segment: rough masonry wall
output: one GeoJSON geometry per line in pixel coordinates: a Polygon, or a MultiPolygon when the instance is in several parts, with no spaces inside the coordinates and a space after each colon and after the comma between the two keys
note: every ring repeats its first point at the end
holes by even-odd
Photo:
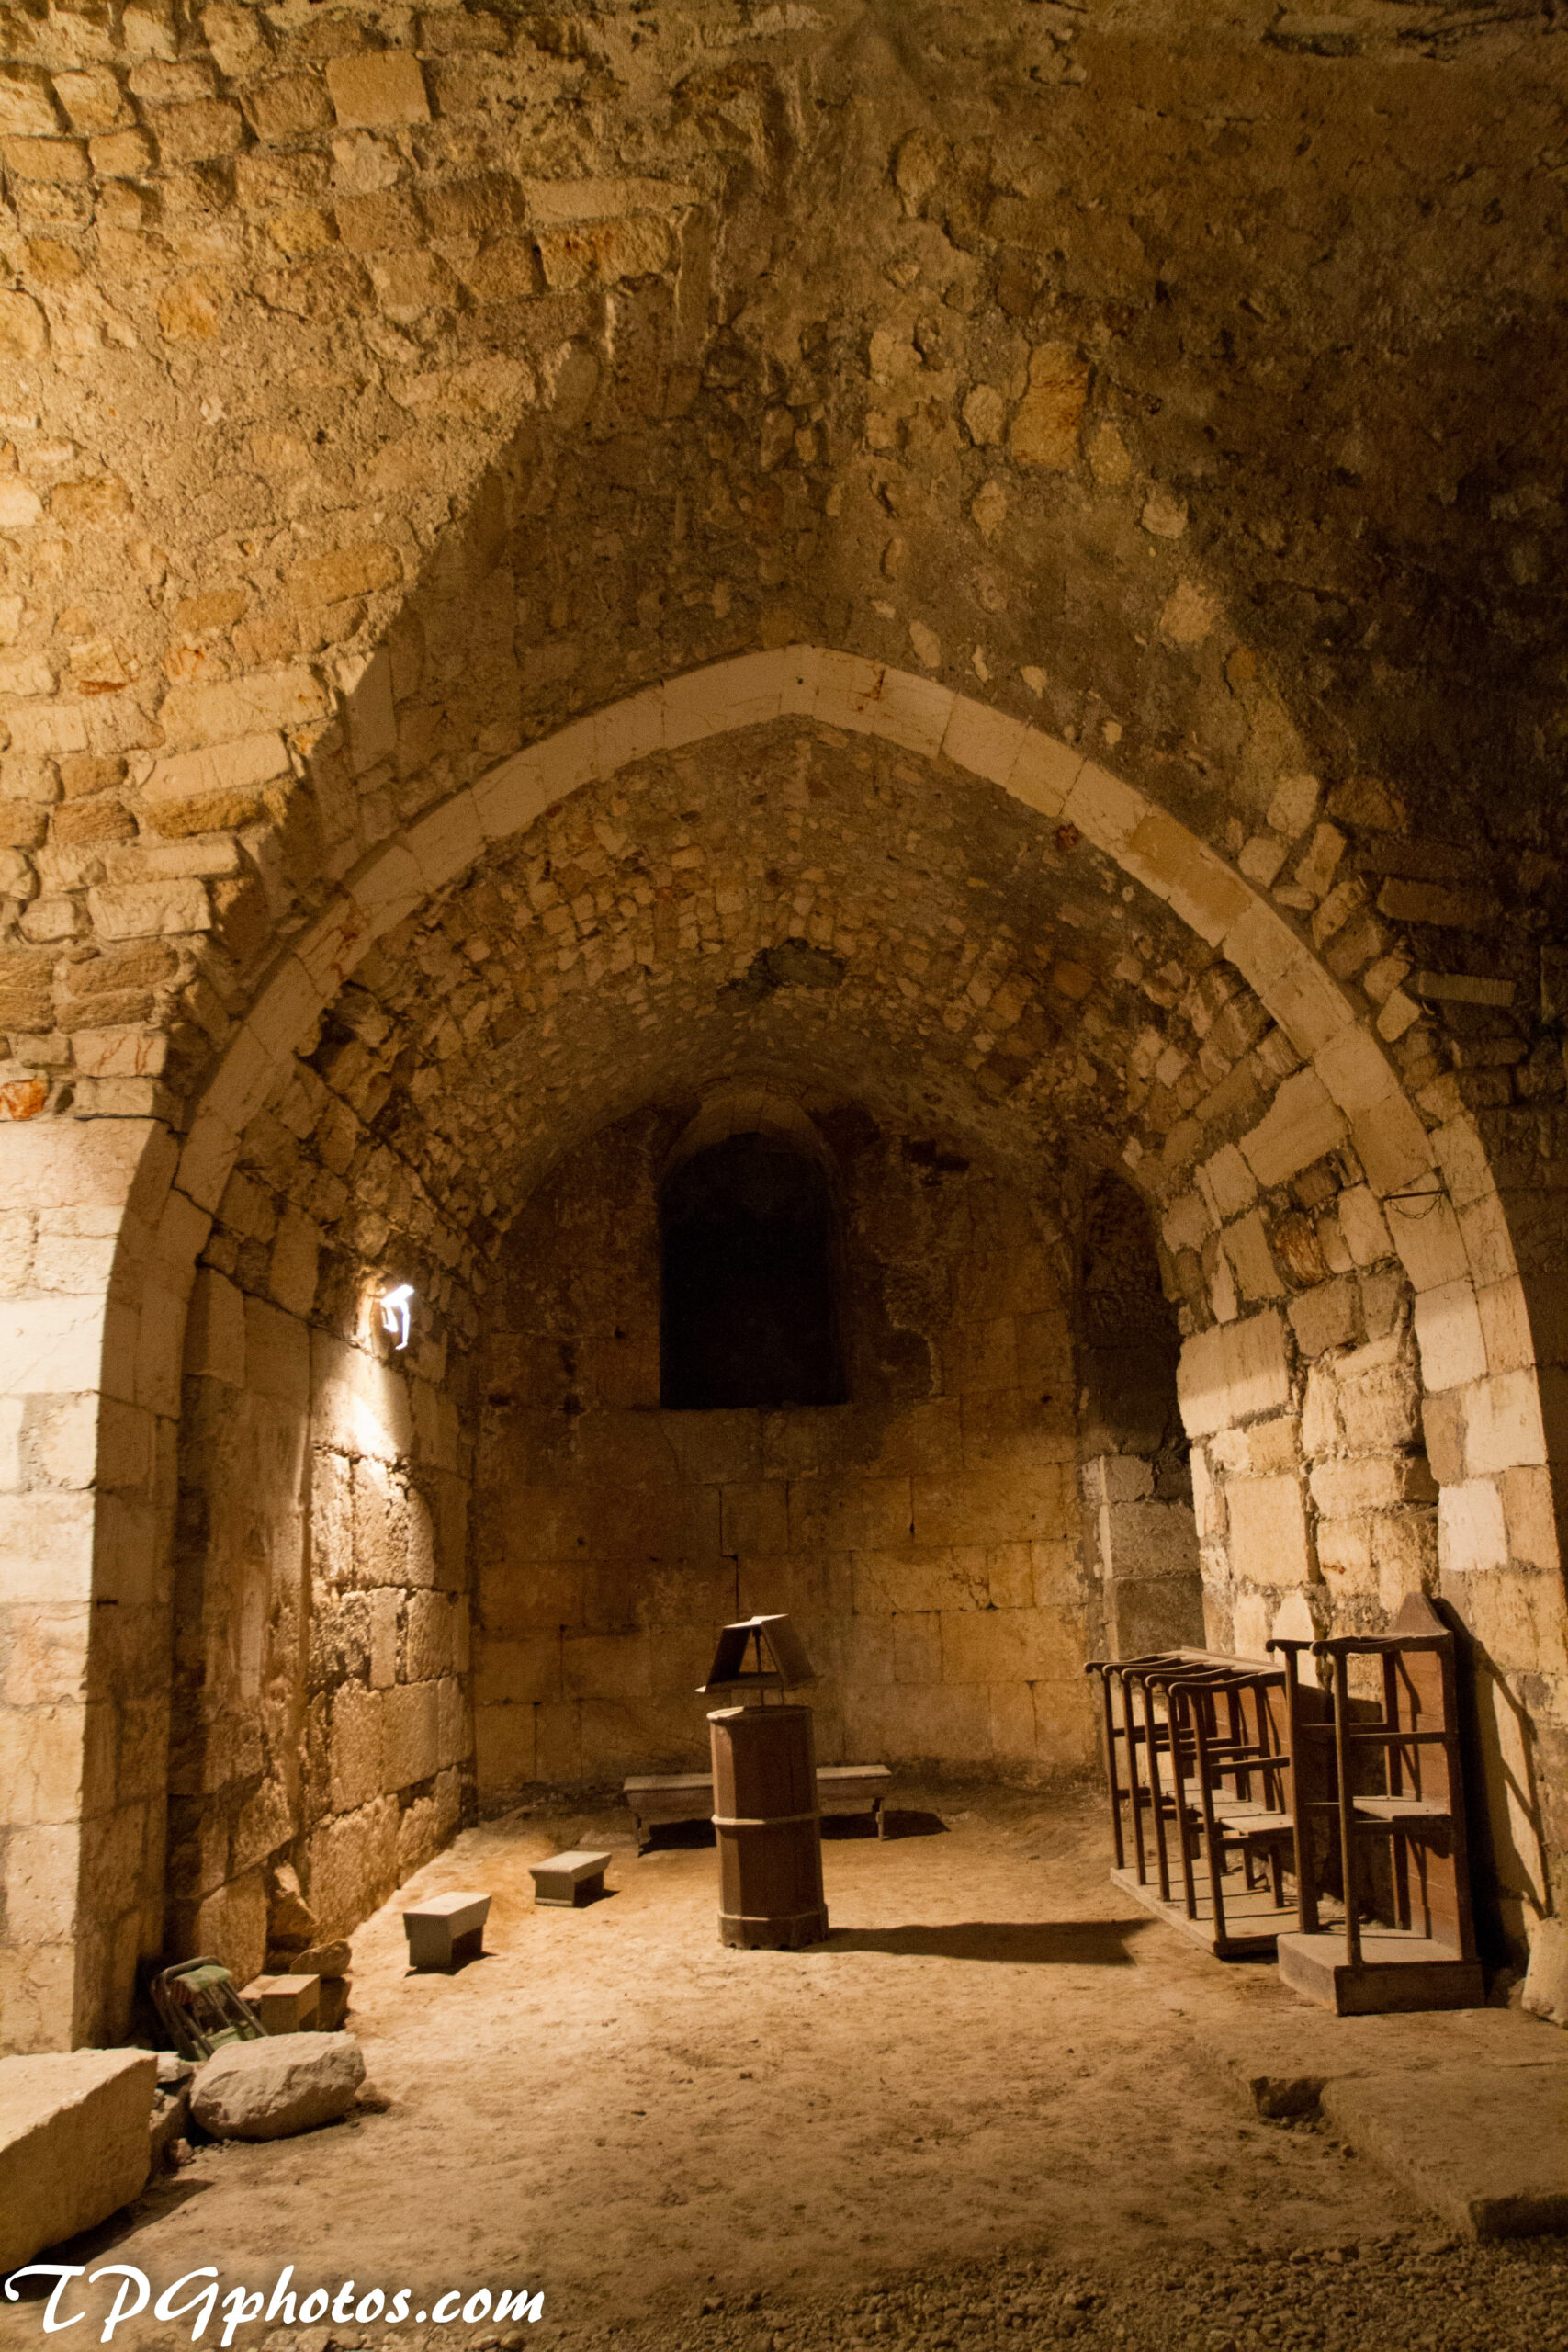
{"type": "Polygon", "coordinates": [[[174,1589],[175,1652],[164,1948],[174,1956],[209,1951],[248,1980],[266,1957],[269,1901],[279,1865],[292,1865],[324,1936],[348,1932],[449,1838],[457,1826],[472,1746],[463,1679],[468,1668],[467,1480],[456,1403],[442,1388],[441,1348],[425,1340],[408,1367],[367,1317],[354,1344],[206,1269],[197,1281],[188,1345],[174,1589]]]}
{"type": "Polygon", "coordinates": [[[484,1343],[485,1406],[478,1469],[476,1703],[479,1796],[492,1802],[528,1781],[612,1781],[628,1772],[700,1768],[707,1752],[701,1683],[720,1623],[760,1611],[791,1613],[822,1679],[813,1692],[819,1760],[913,1763],[1033,1779],[1083,1769],[1093,1753],[1082,1666],[1097,1627],[1078,1541],[1069,1258],[1055,1215],[930,1136],[879,1131],[861,1109],[822,1102],[817,1118],[835,1159],[841,1216],[841,1314],[851,1402],[837,1408],[672,1412],[659,1409],[658,1185],[662,1164],[695,1105],[651,1109],[579,1148],[541,1188],[513,1227],[484,1343]]]}

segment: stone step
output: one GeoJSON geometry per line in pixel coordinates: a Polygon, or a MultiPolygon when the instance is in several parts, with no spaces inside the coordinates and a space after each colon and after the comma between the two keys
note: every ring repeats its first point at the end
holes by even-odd
{"type": "Polygon", "coordinates": [[[1397,2177],[1447,2222],[1480,2240],[1568,2233],[1568,2053],[1566,2050],[1536,2064],[1447,2066],[1418,2074],[1387,2073],[1329,2079],[1321,2094],[1321,2113],[1350,2146],[1397,2177]]]}

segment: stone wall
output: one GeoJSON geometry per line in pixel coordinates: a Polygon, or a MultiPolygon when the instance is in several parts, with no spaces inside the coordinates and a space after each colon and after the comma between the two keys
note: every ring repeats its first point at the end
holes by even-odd
{"type": "Polygon", "coordinates": [[[626,1772],[697,1768],[706,1757],[701,1683],[719,1623],[761,1610],[792,1614],[822,1678],[813,1693],[820,1760],[911,1763],[1034,1779],[1083,1769],[1093,1750],[1082,1668],[1098,1614],[1078,1545],[1070,1250],[1061,1213],[990,1177],[938,1138],[879,1130],[854,1106],[821,1104],[818,1123],[832,1152],[841,1223],[841,1314],[850,1403],[768,1412],[659,1410],[658,1179],[690,1111],[652,1108],[579,1148],[541,1188],[513,1227],[492,1296],[483,1351],[486,1400],[478,1470],[476,1710],[480,1797],[494,1800],[523,1781],[618,1779],[626,1772]]]}
{"type": "Polygon", "coordinates": [[[419,1344],[407,1366],[368,1314],[356,1344],[243,1291],[209,1267],[198,1276],[189,1324],[174,1591],[175,1645],[164,1943],[172,1954],[209,1951],[248,1977],[264,1964],[271,1874],[291,1863],[325,1936],[349,1931],[454,1833],[469,1762],[467,1487],[456,1404],[441,1388],[440,1348],[419,1344]]]}

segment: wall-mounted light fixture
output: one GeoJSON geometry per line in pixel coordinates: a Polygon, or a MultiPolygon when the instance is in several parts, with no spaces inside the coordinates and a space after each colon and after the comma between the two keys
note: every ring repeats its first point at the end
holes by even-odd
{"type": "Polygon", "coordinates": [[[414,1295],[412,1284],[404,1283],[381,1293],[378,1303],[383,1328],[393,1338],[396,1348],[400,1351],[407,1348],[410,1336],[410,1312],[414,1295]]]}

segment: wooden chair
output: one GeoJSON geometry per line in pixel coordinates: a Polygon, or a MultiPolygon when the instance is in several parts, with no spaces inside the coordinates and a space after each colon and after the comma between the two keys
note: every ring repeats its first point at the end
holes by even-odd
{"type": "Polygon", "coordinates": [[[1478,2006],[1485,1997],[1472,1916],[1453,1636],[1424,1595],[1410,1595],[1384,1637],[1343,1636],[1312,1642],[1277,1638],[1268,1645],[1284,1656],[1292,1748],[1326,1751],[1332,1794],[1305,1796],[1295,1804],[1296,1928],[1279,1938],[1280,1972],[1295,1989],[1345,2015],[1478,2006]],[[1331,1714],[1315,1722],[1299,1665],[1303,1649],[1329,1667],[1331,1714]],[[1359,1702],[1350,1690],[1350,1661],[1358,1657],[1379,1661],[1381,1698],[1359,1702]],[[1332,1928],[1322,1918],[1337,1875],[1343,1920],[1332,1928]],[[1385,1843],[1389,1869],[1381,1890],[1375,1885],[1377,1849],[1385,1843]]]}
{"type": "Polygon", "coordinates": [[[1090,1662],[1100,1675],[1115,1865],[1111,1875],[1141,1902],[1221,1957],[1272,1953],[1275,1936],[1296,1917],[1283,1897],[1284,1860],[1293,1849],[1289,1803],[1291,1759],[1284,1741],[1284,1673],[1264,1660],[1240,1660],[1198,1650],[1179,1650],[1134,1659],[1090,1662]],[[1173,1861],[1180,1878],[1179,1895],[1173,1883],[1173,1861]]]}

